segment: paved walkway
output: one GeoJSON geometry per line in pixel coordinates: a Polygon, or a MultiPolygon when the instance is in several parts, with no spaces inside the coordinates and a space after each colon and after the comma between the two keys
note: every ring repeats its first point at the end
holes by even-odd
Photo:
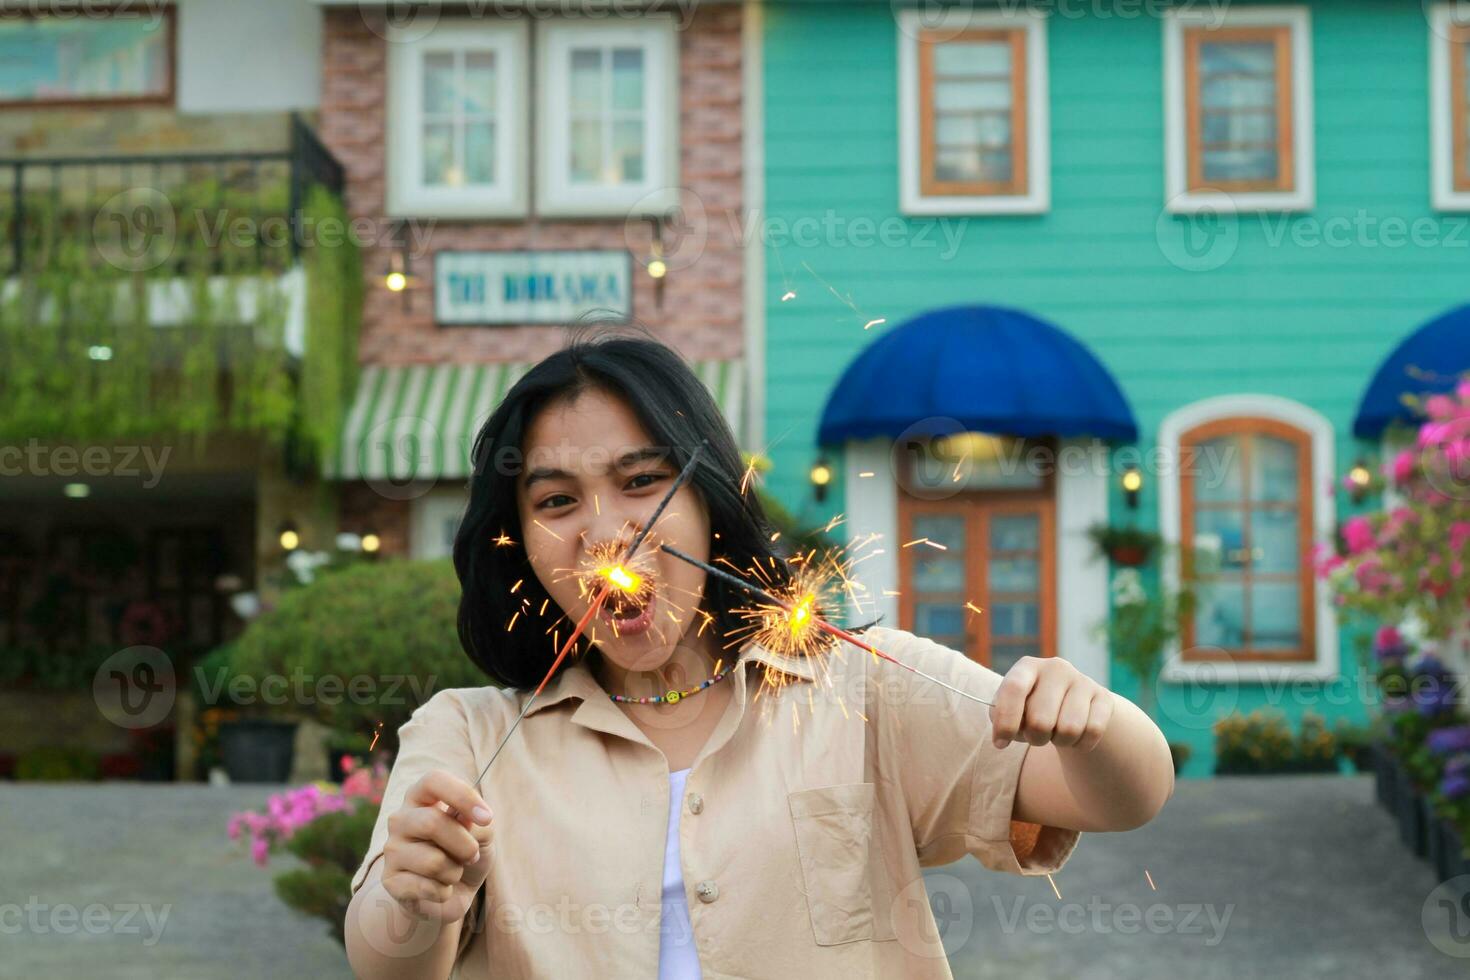
{"type": "MultiPolygon", "coordinates": [[[[1016,978],[1248,980],[1252,978],[1438,978],[1470,975],[1470,959],[1453,959],[1431,946],[1420,925],[1421,910],[1434,885],[1428,867],[1404,853],[1365,776],[1184,781],[1158,822],[1125,835],[1087,835],[1057,881],[1060,903],[1045,878],[1018,878],[988,873],[972,860],[930,872],[928,884],[957,978],[1016,978]]],[[[0,784],[0,977],[198,980],[286,977],[332,980],[351,976],[341,949],[318,922],[297,916],[275,898],[270,877],[289,857],[260,870],[223,831],[230,812],[261,805],[272,787],[128,784],[60,785],[0,784]]]]}

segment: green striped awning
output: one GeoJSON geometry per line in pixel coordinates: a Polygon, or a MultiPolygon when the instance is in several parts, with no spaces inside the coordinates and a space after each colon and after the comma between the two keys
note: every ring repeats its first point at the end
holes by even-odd
{"type": "MultiPolygon", "coordinates": [[[[514,383],[533,366],[529,361],[473,364],[435,364],[363,367],[337,456],[324,467],[326,477],[343,480],[406,480],[468,477],[471,471],[470,452],[477,432],[514,383]]],[[[708,387],[743,447],[744,380],[741,360],[697,361],[690,366],[708,387]]]]}

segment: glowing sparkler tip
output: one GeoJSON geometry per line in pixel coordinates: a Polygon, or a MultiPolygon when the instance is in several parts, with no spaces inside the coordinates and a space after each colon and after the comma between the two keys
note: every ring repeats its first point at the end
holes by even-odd
{"type": "Polygon", "coordinates": [[[624,565],[616,565],[602,570],[602,574],[615,585],[625,591],[636,591],[641,583],[641,576],[629,570],[624,565]]]}

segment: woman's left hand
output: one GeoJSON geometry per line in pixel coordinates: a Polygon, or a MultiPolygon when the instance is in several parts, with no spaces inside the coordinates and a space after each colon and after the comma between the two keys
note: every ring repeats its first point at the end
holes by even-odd
{"type": "Polygon", "coordinates": [[[1013,741],[1023,740],[1033,745],[1054,744],[1084,751],[1092,750],[1103,739],[1113,712],[1113,694],[1060,657],[1026,657],[1020,659],[1004,676],[990,711],[994,744],[1001,749],[1013,741]]]}

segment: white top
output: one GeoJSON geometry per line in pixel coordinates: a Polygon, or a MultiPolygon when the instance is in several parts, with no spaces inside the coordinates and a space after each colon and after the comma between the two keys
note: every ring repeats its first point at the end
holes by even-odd
{"type": "Polygon", "coordinates": [[[670,797],[662,889],[662,912],[658,980],[701,980],[702,974],[694,941],[682,875],[679,828],[686,783],[690,769],[670,772],[670,797]]]}

